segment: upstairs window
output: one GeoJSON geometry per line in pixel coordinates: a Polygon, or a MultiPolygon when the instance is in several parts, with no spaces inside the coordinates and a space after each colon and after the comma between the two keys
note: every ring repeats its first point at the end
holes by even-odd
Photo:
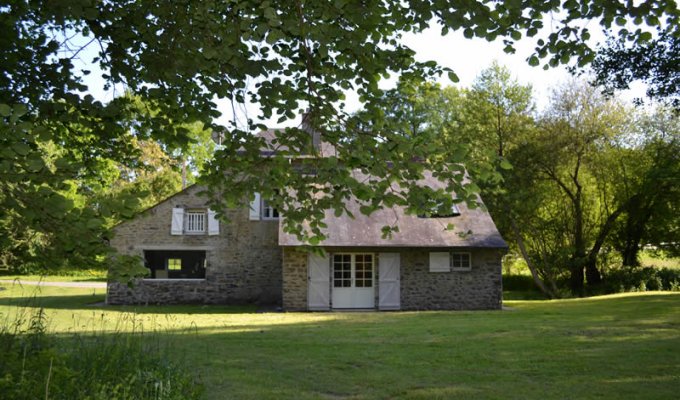
{"type": "Polygon", "coordinates": [[[254,196],[250,203],[249,216],[249,220],[279,220],[280,215],[277,209],[266,200],[261,197],[260,193],[254,193],[254,196]]]}
{"type": "Polygon", "coordinates": [[[186,210],[184,216],[184,223],[185,221],[184,232],[187,234],[204,234],[206,230],[206,215],[205,211],[195,210],[186,210]]]}
{"type": "Polygon", "coordinates": [[[172,209],[171,230],[171,235],[219,235],[219,221],[217,220],[215,212],[209,209],[195,208],[186,208],[176,207],[172,209]]]}
{"type": "Polygon", "coordinates": [[[267,200],[263,200],[262,203],[262,219],[265,220],[273,219],[277,219],[279,218],[279,214],[278,210],[271,205],[267,200]]]}

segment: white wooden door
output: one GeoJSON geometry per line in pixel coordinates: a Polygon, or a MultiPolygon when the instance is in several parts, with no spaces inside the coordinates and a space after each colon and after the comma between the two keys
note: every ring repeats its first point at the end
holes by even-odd
{"type": "Polygon", "coordinates": [[[380,253],[379,256],[379,307],[380,310],[400,310],[400,253],[380,253]]]}
{"type": "Polygon", "coordinates": [[[328,255],[320,256],[316,254],[310,253],[308,257],[308,309],[313,311],[330,310],[330,260],[328,255]]]}
{"type": "Polygon", "coordinates": [[[341,254],[334,254],[332,258],[333,277],[332,284],[332,307],[335,309],[359,309],[374,308],[375,304],[374,273],[374,254],[361,254],[343,253],[341,254]]]}

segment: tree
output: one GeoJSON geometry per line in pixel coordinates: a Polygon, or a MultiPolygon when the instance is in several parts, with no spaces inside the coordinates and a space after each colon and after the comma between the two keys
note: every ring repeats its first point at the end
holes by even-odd
{"type": "Polygon", "coordinates": [[[594,83],[603,87],[611,94],[615,90],[628,89],[632,82],[638,80],[647,84],[647,96],[652,99],[668,101],[680,112],[680,70],[677,65],[680,54],[680,37],[671,26],[660,31],[657,37],[653,39],[651,35],[643,36],[637,45],[631,46],[625,37],[610,37],[606,44],[599,49],[592,65],[595,75],[594,83]]]}
{"type": "Polygon", "coordinates": [[[677,198],[680,198],[680,183],[677,178],[680,174],[680,119],[670,110],[661,106],[653,112],[643,114],[636,122],[635,136],[629,140],[624,156],[620,158],[621,171],[619,189],[633,200],[614,229],[613,246],[620,252],[623,266],[634,267],[639,265],[639,253],[644,245],[652,245],[673,255],[679,254],[680,244],[680,224],[677,198]]]}
{"type": "Polygon", "coordinates": [[[473,84],[467,96],[466,110],[468,115],[466,129],[470,130],[470,140],[477,140],[486,148],[494,149],[498,157],[504,157],[507,147],[517,143],[519,137],[525,131],[532,120],[532,114],[534,107],[532,96],[532,89],[530,85],[522,85],[513,79],[509,70],[494,61],[490,67],[481,72],[473,84]]]}
{"type": "MultiPolygon", "coordinates": [[[[260,191],[287,212],[286,229],[316,241],[323,235],[319,223],[323,208],[342,212],[345,199],[353,195],[377,207],[412,203],[424,195],[417,178],[425,168],[434,170],[454,189],[462,189],[462,174],[448,170],[445,161],[388,131],[375,132],[358,147],[351,129],[363,124],[342,112],[343,89],[358,92],[372,121],[385,117],[380,103],[383,93],[377,82],[392,73],[407,81],[422,81],[446,71],[431,62],[415,62],[413,51],[399,42],[402,32],[423,30],[433,20],[447,30],[462,30],[465,36],[504,40],[508,52],[522,36],[535,37],[544,25],[543,17],[551,12],[555,32],[537,41],[536,54],[528,60],[536,66],[542,58],[553,66],[573,60],[583,66],[594,57],[586,42],[589,29],[572,26],[579,20],[593,20],[606,27],[628,19],[640,29],[625,37],[635,41],[648,33],[640,16],[678,28],[678,10],[674,3],[652,1],[633,6],[602,1],[582,6],[579,2],[539,1],[496,2],[474,1],[455,8],[445,1],[347,1],[323,2],[295,1],[277,4],[253,0],[204,2],[143,0],[98,2],[91,0],[33,2],[23,0],[0,6],[3,36],[0,42],[0,138],[3,151],[0,161],[0,175],[8,195],[2,197],[0,221],[11,215],[42,234],[55,234],[65,222],[83,230],[72,234],[76,252],[90,253],[79,239],[107,215],[89,207],[78,208],[60,194],[73,179],[97,179],[101,165],[109,161],[133,165],[136,155],[131,132],[137,132],[137,140],[156,139],[172,148],[188,146],[187,124],[199,121],[211,129],[218,114],[214,96],[240,104],[256,101],[264,118],[277,114],[282,122],[292,119],[303,110],[311,109],[312,123],[338,150],[338,157],[314,161],[316,176],[295,175],[284,161],[285,151],[265,160],[259,158],[260,143],[250,133],[261,128],[248,121],[245,127],[229,126],[224,149],[211,164],[205,179],[217,209],[244,203],[253,191],[260,191]],[[107,85],[125,85],[155,111],[140,115],[129,98],[119,97],[104,105],[86,94],[82,78],[88,67],[78,68],[79,57],[88,53],[88,46],[96,46],[98,53],[94,60],[106,74],[107,85]],[[39,191],[49,210],[58,210],[49,224],[44,213],[36,213],[18,199],[33,200],[39,191]],[[348,169],[358,168],[375,176],[377,181],[359,182],[346,173],[338,173],[337,160],[341,158],[348,169]],[[407,189],[403,195],[385,194],[385,182],[397,182],[407,189]],[[41,146],[51,142],[63,149],[55,161],[41,146]],[[410,155],[426,159],[424,164],[411,162],[410,155]],[[73,221],[66,217],[73,210],[73,221]],[[291,191],[275,190],[285,186],[291,191]]],[[[307,137],[298,129],[289,129],[282,141],[295,151],[309,150],[307,137]]],[[[109,211],[128,212],[133,200],[110,204],[109,211]]]]}

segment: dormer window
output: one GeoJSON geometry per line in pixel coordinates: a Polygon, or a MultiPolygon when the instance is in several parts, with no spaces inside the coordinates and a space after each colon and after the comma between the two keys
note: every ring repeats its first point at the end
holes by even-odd
{"type": "Polygon", "coordinates": [[[419,218],[447,218],[456,217],[461,215],[460,210],[456,204],[451,204],[450,208],[445,208],[441,202],[438,202],[430,207],[428,212],[418,215],[419,218]]]}

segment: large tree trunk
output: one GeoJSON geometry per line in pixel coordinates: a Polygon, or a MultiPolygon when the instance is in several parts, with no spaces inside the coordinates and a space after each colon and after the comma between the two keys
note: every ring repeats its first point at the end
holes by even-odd
{"type": "Polygon", "coordinates": [[[570,288],[573,293],[582,296],[585,294],[584,289],[584,269],[583,264],[579,263],[571,267],[570,272],[570,288]]]}
{"type": "Polygon", "coordinates": [[[514,235],[521,253],[532,275],[534,282],[541,292],[549,298],[554,298],[559,297],[556,290],[550,290],[541,279],[538,273],[536,266],[530,258],[526,249],[525,244],[518,227],[512,218],[511,223],[514,235]]]}
{"type": "Polygon", "coordinates": [[[622,261],[624,266],[631,267],[639,266],[639,260],[638,256],[640,249],[640,245],[645,232],[645,229],[651,217],[654,204],[653,199],[646,207],[642,207],[638,202],[633,203],[632,207],[634,207],[629,213],[626,223],[624,243],[624,247],[621,251],[622,261]]]}
{"type": "Polygon", "coordinates": [[[577,186],[576,194],[573,199],[574,217],[574,252],[572,256],[572,263],[570,282],[571,290],[580,296],[585,295],[584,284],[584,270],[586,263],[586,247],[583,224],[583,210],[581,204],[581,196],[582,190],[576,179],[574,179],[577,186]]]}
{"type": "Polygon", "coordinates": [[[597,267],[597,258],[589,258],[585,266],[585,277],[587,282],[589,286],[596,286],[602,283],[602,277],[597,267]]]}
{"type": "Polygon", "coordinates": [[[616,221],[621,214],[627,209],[638,202],[638,196],[636,195],[630,198],[620,206],[611,214],[607,218],[607,219],[600,229],[597,237],[587,257],[585,266],[586,268],[586,279],[589,285],[596,286],[602,283],[602,277],[597,267],[597,258],[601,249],[604,244],[606,239],[613,228],[616,221]]]}
{"type": "Polygon", "coordinates": [[[623,266],[630,267],[636,267],[640,265],[638,256],[639,252],[639,242],[637,242],[626,240],[626,244],[624,248],[621,252],[623,266]]]}

